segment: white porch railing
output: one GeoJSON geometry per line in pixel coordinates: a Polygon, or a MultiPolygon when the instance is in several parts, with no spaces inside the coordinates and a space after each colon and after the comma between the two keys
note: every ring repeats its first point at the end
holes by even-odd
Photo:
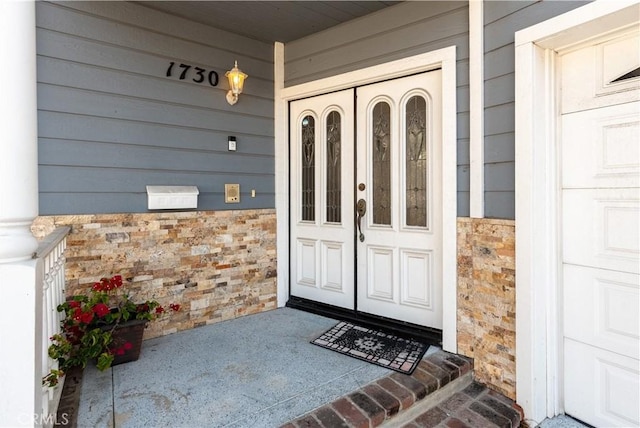
{"type": "MultiPolygon", "coordinates": [[[[48,349],[51,343],[50,337],[61,332],[60,325],[63,315],[57,311],[57,306],[65,301],[65,260],[66,238],[70,231],[70,227],[61,227],[56,229],[41,241],[34,258],[42,259],[43,324],[42,345],[42,376],[46,376],[51,370],[59,368],[57,362],[48,356],[48,349]]],[[[56,415],[65,379],[61,378],[60,383],[54,387],[42,387],[42,415],[56,415]]]]}

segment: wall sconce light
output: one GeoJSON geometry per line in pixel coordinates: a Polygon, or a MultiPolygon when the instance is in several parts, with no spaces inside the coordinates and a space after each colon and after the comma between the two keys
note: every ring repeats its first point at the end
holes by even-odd
{"type": "Polygon", "coordinates": [[[228,79],[230,88],[226,95],[227,102],[231,105],[237,103],[239,94],[243,91],[244,80],[249,77],[239,69],[237,65],[237,61],[236,60],[233,68],[225,73],[225,75],[228,79]]]}

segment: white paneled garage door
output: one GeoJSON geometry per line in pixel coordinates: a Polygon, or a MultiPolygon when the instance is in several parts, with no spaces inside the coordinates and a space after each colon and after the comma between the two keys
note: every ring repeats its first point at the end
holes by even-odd
{"type": "Polygon", "coordinates": [[[640,317],[640,192],[639,188],[640,176],[640,39],[637,28],[615,34],[563,54],[560,58],[561,77],[562,189],[562,249],[564,389],[566,413],[595,426],[640,426],[640,317]]]}

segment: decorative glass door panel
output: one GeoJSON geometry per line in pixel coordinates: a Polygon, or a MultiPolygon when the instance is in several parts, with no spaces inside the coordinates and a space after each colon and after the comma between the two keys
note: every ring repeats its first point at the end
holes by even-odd
{"type": "Polygon", "coordinates": [[[388,103],[384,101],[380,101],[374,106],[371,121],[372,136],[371,141],[371,150],[373,154],[372,165],[373,169],[372,176],[372,181],[373,193],[372,197],[373,219],[374,224],[383,225],[391,225],[391,156],[390,111],[390,107],[388,103]]]}
{"type": "Polygon", "coordinates": [[[341,189],[342,185],[341,180],[341,130],[341,114],[337,111],[331,111],[327,117],[326,126],[326,174],[327,178],[326,195],[326,221],[332,223],[341,223],[341,189]]]}
{"type": "Polygon", "coordinates": [[[353,156],[354,144],[352,139],[354,122],[353,89],[292,102],[290,106],[291,188],[290,208],[291,224],[291,295],[349,309],[354,309],[354,225],[353,156]]]}
{"type": "Polygon", "coordinates": [[[302,186],[301,192],[302,218],[303,221],[315,221],[315,120],[313,116],[307,115],[301,120],[301,131],[300,140],[302,148],[301,152],[302,186]]]}
{"type": "Polygon", "coordinates": [[[405,155],[406,187],[405,192],[406,214],[405,221],[407,226],[427,226],[427,202],[428,198],[427,179],[427,143],[426,139],[428,131],[426,123],[427,112],[426,107],[426,101],[424,97],[417,95],[410,98],[405,107],[405,115],[406,119],[405,128],[405,155]]]}

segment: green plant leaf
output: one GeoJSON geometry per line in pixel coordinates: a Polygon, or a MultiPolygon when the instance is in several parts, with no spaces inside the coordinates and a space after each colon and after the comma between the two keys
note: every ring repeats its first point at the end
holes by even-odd
{"type": "Polygon", "coordinates": [[[113,355],[107,352],[102,352],[98,357],[96,367],[101,371],[103,371],[110,367],[113,361],[114,357],[113,355]]]}

